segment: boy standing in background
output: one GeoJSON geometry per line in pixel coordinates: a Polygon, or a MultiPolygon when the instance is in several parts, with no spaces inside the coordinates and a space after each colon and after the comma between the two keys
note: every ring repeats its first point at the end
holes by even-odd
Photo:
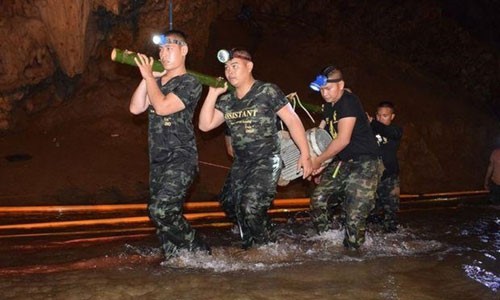
{"type": "Polygon", "coordinates": [[[393,103],[389,101],[381,101],[378,105],[375,119],[369,117],[372,129],[382,152],[382,158],[385,169],[380,182],[377,188],[376,206],[372,214],[376,215],[382,215],[382,224],[386,232],[393,232],[397,231],[397,213],[399,210],[400,192],[399,166],[397,153],[403,132],[402,128],[392,123],[395,117],[395,107],[393,103]]]}

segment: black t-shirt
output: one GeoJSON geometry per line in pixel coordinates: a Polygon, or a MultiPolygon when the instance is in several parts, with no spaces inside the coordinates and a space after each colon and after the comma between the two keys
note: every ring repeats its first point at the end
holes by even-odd
{"type": "Polygon", "coordinates": [[[391,175],[395,175],[399,174],[399,165],[397,156],[397,152],[403,132],[402,128],[394,124],[386,125],[383,124],[374,119],[371,123],[372,130],[377,140],[379,145],[382,152],[382,157],[385,169],[383,174],[383,178],[391,175]]]}
{"type": "Polygon", "coordinates": [[[327,103],[323,105],[323,118],[326,123],[325,130],[327,130],[334,139],[337,137],[338,127],[338,121],[343,118],[350,117],[355,117],[356,119],[355,123],[349,144],[340,152],[338,153],[338,157],[342,160],[357,159],[361,156],[367,155],[375,158],[381,155],[381,153],[374,135],[370,127],[369,121],[358,97],[351,93],[344,91],[343,95],[335,104],[327,103]]]}
{"type": "Polygon", "coordinates": [[[149,127],[148,131],[150,162],[154,164],[164,162],[174,150],[182,155],[186,155],[193,157],[197,157],[197,151],[193,125],[192,121],[195,109],[201,95],[202,87],[199,81],[193,76],[189,74],[185,74],[170,79],[163,87],[158,79],[158,84],[163,94],[173,93],[185,104],[185,109],[175,113],[165,116],[156,114],[154,107],[150,105],[148,110],[149,122],[149,127]]]}
{"type": "Polygon", "coordinates": [[[248,160],[263,158],[280,153],[276,124],[277,117],[276,112],[286,105],[288,101],[283,93],[276,85],[259,81],[255,81],[252,87],[242,99],[238,99],[233,91],[221,96],[216,103],[216,108],[223,113],[227,125],[232,139],[232,144],[236,157],[240,157],[248,160]]]}

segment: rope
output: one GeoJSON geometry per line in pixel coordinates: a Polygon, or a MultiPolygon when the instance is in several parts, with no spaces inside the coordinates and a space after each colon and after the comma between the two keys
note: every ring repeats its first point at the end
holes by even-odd
{"type": "Polygon", "coordinates": [[[173,9],[172,0],[170,0],[169,3],[169,30],[172,30],[173,28],[173,9]]]}
{"type": "Polygon", "coordinates": [[[306,112],[307,116],[309,117],[313,124],[315,124],[315,120],[314,119],[309,112],[304,106],[301,101],[297,93],[296,92],[292,92],[294,93],[291,93],[286,96],[287,98],[292,104],[293,109],[295,110],[297,104],[301,107],[304,112],[306,112]]]}
{"type": "Polygon", "coordinates": [[[216,164],[203,161],[199,161],[200,164],[202,164],[206,165],[220,168],[229,170],[231,168],[226,166],[216,164]]]}

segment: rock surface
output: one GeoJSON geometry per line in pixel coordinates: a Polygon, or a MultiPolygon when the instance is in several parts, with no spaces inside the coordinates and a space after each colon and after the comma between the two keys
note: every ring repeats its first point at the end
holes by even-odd
{"type": "MultiPolygon", "coordinates": [[[[480,189],[493,139],[499,132],[497,111],[499,72],[498,49],[477,39],[444,13],[444,8],[433,1],[405,1],[401,4],[373,4],[338,1],[244,1],[193,1],[173,1],[173,27],[186,31],[190,38],[189,68],[216,76],[223,75],[223,68],[213,57],[218,49],[244,45],[254,53],[256,77],[279,85],[285,93],[297,92],[303,101],[320,104],[321,98],[307,89],[307,84],[325,64],[336,64],[344,70],[347,84],[362,100],[367,111],[373,112],[378,102],[387,98],[398,105],[396,121],[404,127],[405,133],[399,155],[402,167],[402,193],[418,193],[480,189]]],[[[132,117],[127,109],[129,99],[141,77],[135,68],[110,62],[109,55],[114,47],[143,52],[156,57],[157,50],[150,42],[151,34],[168,29],[168,1],[94,0],[41,1],[7,0],[0,3],[0,36],[5,37],[0,48],[0,203],[14,204],[47,203],[143,202],[147,196],[147,122],[145,116],[132,117]]],[[[200,175],[191,195],[192,200],[213,200],[221,185],[230,162],[223,151],[221,129],[207,134],[197,133],[200,152],[200,175]]],[[[299,180],[279,192],[279,197],[305,197],[312,186],[299,180]]],[[[315,126],[301,113],[306,128],[315,126]]]]}

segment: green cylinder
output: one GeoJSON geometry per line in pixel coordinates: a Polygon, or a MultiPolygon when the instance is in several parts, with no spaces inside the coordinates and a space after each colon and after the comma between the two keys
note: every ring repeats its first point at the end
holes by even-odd
{"type": "MultiPolygon", "coordinates": [[[[134,58],[137,58],[137,53],[131,51],[114,48],[111,54],[111,60],[117,62],[133,66],[137,66],[134,58]]],[[[195,77],[199,80],[201,84],[214,87],[223,87],[226,82],[226,80],[203,74],[195,71],[187,70],[188,73],[195,77]]],[[[154,60],[152,70],[158,72],[164,71],[164,67],[159,60],[154,60]]],[[[234,90],[234,87],[228,83],[228,90],[234,90]]]]}
{"type": "MultiPolygon", "coordinates": [[[[130,65],[132,66],[136,66],[134,59],[137,55],[137,53],[131,51],[114,48],[111,54],[111,60],[117,62],[130,65]]],[[[217,87],[223,87],[227,81],[221,78],[217,78],[200,73],[195,71],[187,70],[187,72],[195,77],[199,80],[201,84],[208,86],[217,87]]],[[[303,106],[308,110],[316,113],[321,111],[321,107],[317,105],[302,102],[303,106]]],[[[153,71],[160,72],[164,71],[164,67],[158,59],[153,62],[153,71]]],[[[234,90],[234,87],[228,83],[228,90],[234,90]]]]}

